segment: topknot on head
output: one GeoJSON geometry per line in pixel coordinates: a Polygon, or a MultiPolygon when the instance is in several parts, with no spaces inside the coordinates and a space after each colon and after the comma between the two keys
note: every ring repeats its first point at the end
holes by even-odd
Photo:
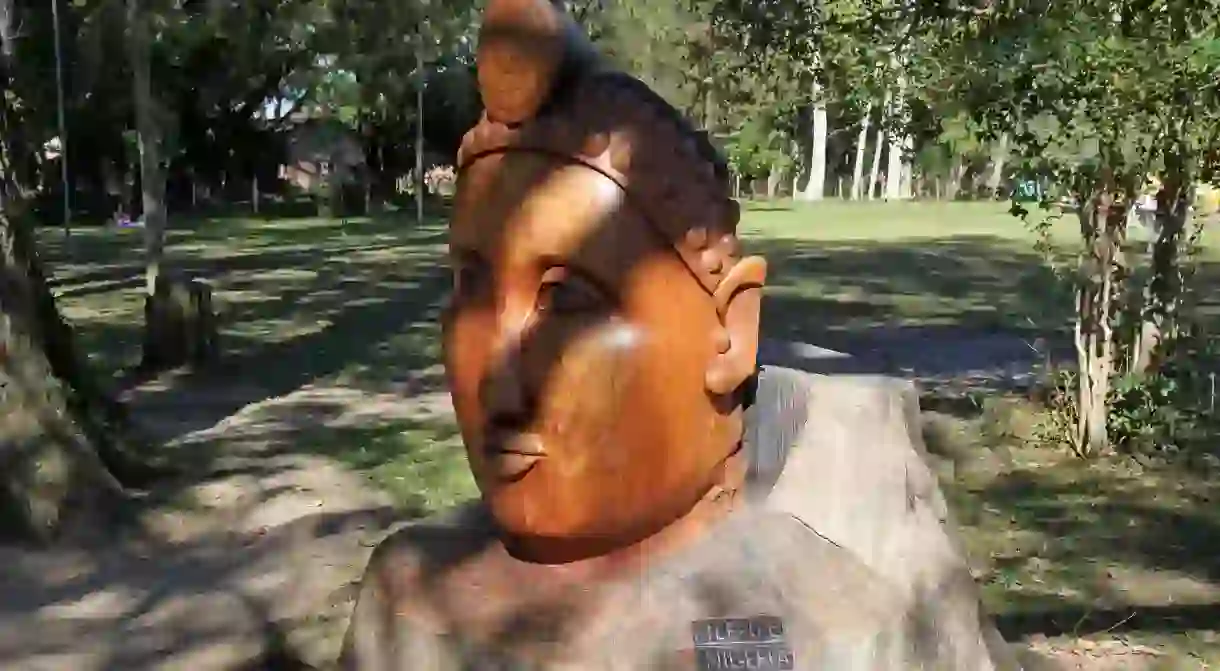
{"type": "Polygon", "coordinates": [[[596,58],[594,49],[565,11],[550,0],[488,0],[483,19],[476,56],[478,84],[488,118],[509,125],[522,123],[536,116],[552,97],[562,80],[574,70],[592,67],[596,58]]]}
{"type": "Polygon", "coordinates": [[[679,112],[642,82],[626,74],[601,69],[591,46],[563,10],[547,0],[488,0],[478,51],[478,80],[485,107],[483,119],[464,137],[458,158],[459,170],[486,154],[510,151],[535,151],[561,156],[600,172],[616,182],[653,227],[672,243],[701,284],[711,293],[740,257],[736,231],[741,209],[729,195],[727,166],[704,132],[696,131],[679,112]]]}

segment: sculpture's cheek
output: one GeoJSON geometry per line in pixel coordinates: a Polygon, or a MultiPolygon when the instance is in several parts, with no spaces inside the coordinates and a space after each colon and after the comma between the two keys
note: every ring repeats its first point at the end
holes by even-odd
{"type": "Polygon", "coordinates": [[[449,308],[442,318],[443,352],[447,382],[464,441],[468,447],[479,445],[484,411],[479,401],[480,384],[487,371],[491,354],[489,340],[486,335],[493,323],[487,311],[449,308]]]}
{"type": "Polygon", "coordinates": [[[616,428],[622,421],[630,392],[638,378],[637,352],[644,344],[647,335],[638,326],[616,319],[580,333],[565,346],[541,391],[541,430],[552,440],[562,444],[554,446],[562,452],[565,460],[564,470],[580,470],[589,466],[589,460],[597,459],[601,467],[608,466],[605,454],[593,454],[617,433],[616,428]]]}

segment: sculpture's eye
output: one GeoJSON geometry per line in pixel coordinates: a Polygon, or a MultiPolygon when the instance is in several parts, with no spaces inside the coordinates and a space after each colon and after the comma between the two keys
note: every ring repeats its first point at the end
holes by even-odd
{"type": "Polygon", "coordinates": [[[538,312],[567,313],[579,313],[599,310],[607,304],[602,291],[591,282],[574,274],[558,268],[553,268],[543,275],[537,298],[537,308],[538,312]]]}

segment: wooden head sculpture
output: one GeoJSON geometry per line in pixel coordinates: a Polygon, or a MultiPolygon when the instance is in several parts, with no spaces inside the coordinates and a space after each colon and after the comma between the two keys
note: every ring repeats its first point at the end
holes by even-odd
{"type": "Polygon", "coordinates": [[[740,209],[729,196],[726,171],[704,134],[694,132],[666,102],[633,77],[602,69],[591,48],[564,12],[546,0],[488,0],[478,51],[478,80],[486,112],[462,142],[450,247],[456,286],[443,320],[445,362],[456,413],[476,481],[510,551],[533,562],[561,563],[606,553],[640,542],[681,518],[711,492],[732,491],[741,474],[742,397],[756,367],[760,298],[767,266],[760,257],[741,258],[736,233],[740,209]]]}

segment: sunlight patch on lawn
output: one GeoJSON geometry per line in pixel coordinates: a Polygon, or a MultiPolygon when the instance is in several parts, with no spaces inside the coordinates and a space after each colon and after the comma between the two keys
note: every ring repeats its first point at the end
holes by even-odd
{"type": "Polygon", "coordinates": [[[472,499],[477,492],[456,427],[449,421],[437,419],[430,421],[393,421],[373,428],[351,427],[333,427],[313,439],[305,435],[300,442],[300,449],[332,457],[352,470],[363,475],[374,485],[390,494],[396,504],[406,509],[423,513],[435,512],[472,499]]]}
{"type": "Polygon", "coordinates": [[[287,318],[266,318],[254,321],[229,324],[222,330],[225,335],[257,341],[263,343],[279,343],[288,342],[301,337],[325,331],[331,324],[328,320],[315,316],[295,315],[287,318]]]}

